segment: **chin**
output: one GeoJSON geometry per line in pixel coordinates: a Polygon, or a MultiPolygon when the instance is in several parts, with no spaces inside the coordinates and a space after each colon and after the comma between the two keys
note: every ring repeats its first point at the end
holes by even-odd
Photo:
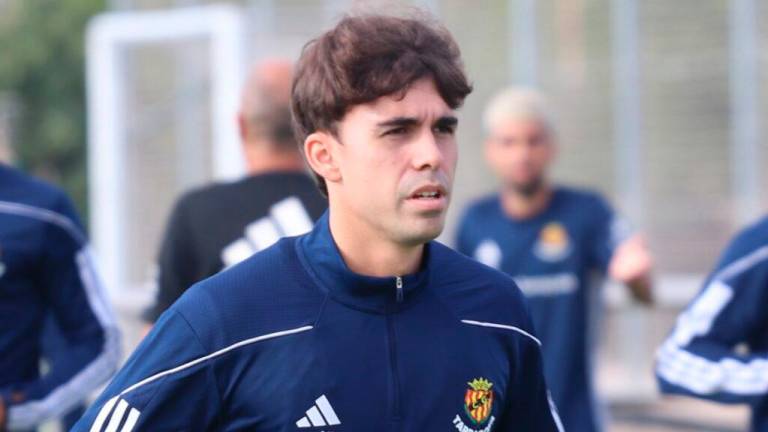
{"type": "Polygon", "coordinates": [[[416,227],[408,232],[402,232],[401,237],[404,241],[404,243],[412,245],[417,245],[426,243],[435,239],[443,232],[444,224],[441,219],[440,221],[429,221],[430,223],[421,224],[421,226],[416,227]]]}
{"type": "Polygon", "coordinates": [[[531,196],[540,190],[543,185],[543,181],[537,177],[536,179],[524,181],[515,181],[509,182],[509,187],[519,194],[526,196],[531,196]]]}

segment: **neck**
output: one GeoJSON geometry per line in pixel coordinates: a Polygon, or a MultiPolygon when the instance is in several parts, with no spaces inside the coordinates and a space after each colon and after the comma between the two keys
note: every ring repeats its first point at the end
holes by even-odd
{"type": "Polygon", "coordinates": [[[253,175],[276,171],[293,171],[300,172],[304,170],[304,164],[300,154],[294,151],[281,151],[275,150],[264,145],[252,145],[246,144],[245,149],[245,156],[248,173],[253,175]]]}
{"type": "Polygon", "coordinates": [[[501,194],[501,199],[502,207],[506,214],[517,219],[525,219],[533,217],[537,215],[543,211],[549,203],[552,195],[552,187],[547,183],[543,183],[533,194],[524,194],[510,187],[504,188],[501,194]]]}
{"type": "Polygon", "coordinates": [[[424,244],[412,245],[403,245],[384,238],[362,220],[347,211],[334,211],[334,207],[331,203],[330,212],[330,229],[334,240],[346,264],[353,272],[367,276],[382,277],[402,276],[416,272],[420,266],[424,248],[424,244]]]}

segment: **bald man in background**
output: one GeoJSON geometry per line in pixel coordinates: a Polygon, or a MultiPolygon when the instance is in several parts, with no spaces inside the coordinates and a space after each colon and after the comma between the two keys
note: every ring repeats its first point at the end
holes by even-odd
{"type": "Polygon", "coordinates": [[[290,90],[292,78],[292,64],[283,60],[269,60],[255,66],[250,73],[243,91],[241,106],[237,119],[248,176],[234,183],[216,184],[188,192],[177,201],[166,228],[158,259],[159,269],[156,301],[144,314],[145,320],[151,324],[191,285],[247,258],[254,253],[266,248],[282,237],[300,235],[310,230],[327,206],[327,202],[305,170],[303,160],[293,134],[290,111],[290,90]]]}

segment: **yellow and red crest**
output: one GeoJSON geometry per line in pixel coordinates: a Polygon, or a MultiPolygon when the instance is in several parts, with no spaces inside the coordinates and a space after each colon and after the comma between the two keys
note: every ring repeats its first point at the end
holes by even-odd
{"type": "Polygon", "coordinates": [[[539,235],[539,238],[534,247],[534,253],[540,259],[549,262],[559,261],[568,256],[571,250],[570,239],[566,228],[561,224],[557,222],[550,222],[543,227],[539,235]]]}
{"type": "Polygon", "coordinates": [[[493,384],[489,381],[483,378],[477,378],[468,383],[469,387],[465,394],[465,411],[472,421],[476,424],[480,424],[486,421],[489,417],[493,408],[494,393],[492,389],[493,384]]]}

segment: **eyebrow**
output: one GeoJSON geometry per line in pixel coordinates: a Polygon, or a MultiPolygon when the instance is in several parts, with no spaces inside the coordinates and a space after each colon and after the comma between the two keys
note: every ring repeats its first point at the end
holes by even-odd
{"type": "MultiPolygon", "coordinates": [[[[378,123],[377,127],[381,128],[394,127],[404,127],[417,125],[421,122],[417,118],[411,117],[397,117],[378,123]]],[[[454,126],[458,124],[458,119],[454,116],[442,116],[434,122],[435,127],[438,125],[443,126],[454,126]]]]}
{"type": "Polygon", "coordinates": [[[448,126],[453,127],[457,125],[458,121],[457,117],[453,116],[443,116],[439,118],[438,118],[434,125],[437,126],[444,126],[442,127],[448,126]]]}
{"type": "Polygon", "coordinates": [[[397,127],[411,126],[419,124],[418,118],[410,117],[397,117],[378,123],[376,126],[380,128],[397,127]]]}

